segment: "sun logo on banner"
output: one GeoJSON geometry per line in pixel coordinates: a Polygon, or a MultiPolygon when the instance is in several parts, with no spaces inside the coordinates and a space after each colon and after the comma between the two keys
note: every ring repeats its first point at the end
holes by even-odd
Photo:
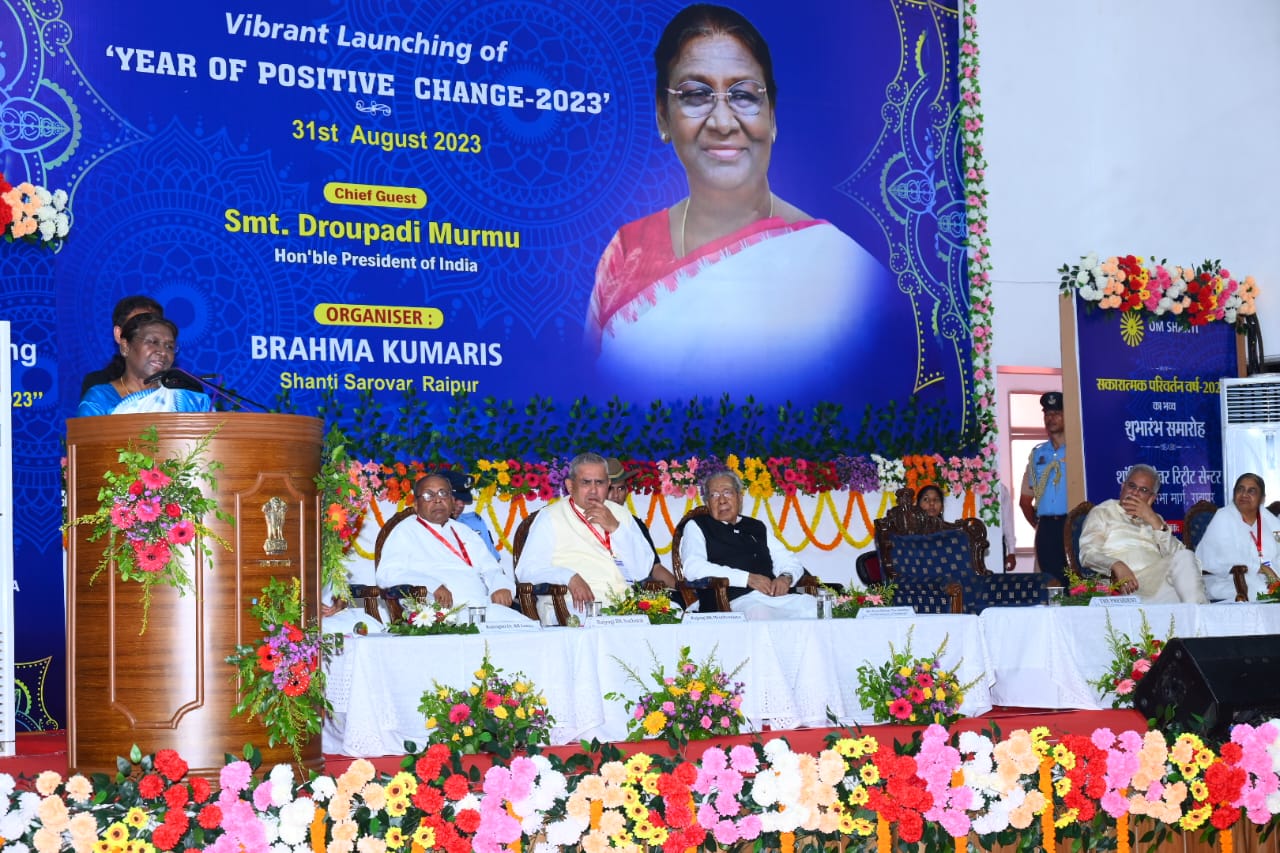
{"type": "Polygon", "coordinates": [[[1137,312],[1126,312],[1121,315],[1120,333],[1125,344],[1131,347],[1136,347],[1142,342],[1144,335],[1144,325],[1143,320],[1137,312]]]}

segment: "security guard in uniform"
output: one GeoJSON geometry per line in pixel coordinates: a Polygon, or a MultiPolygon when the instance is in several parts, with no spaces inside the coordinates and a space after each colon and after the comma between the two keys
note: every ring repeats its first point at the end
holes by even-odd
{"type": "Polygon", "coordinates": [[[1035,549],[1039,570],[1053,577],[1057,585],[1066,585],[1066,563],[1064,533],[1067,509],[1067,483],[1065,429],[1062,393],[1054,391],[1043,394],[1040,399],[1045,427],[1049,440],[1036,445],[1031,452],[1022,485],[1019,505],[1027,519],[1036,530],[1035,549]]]}

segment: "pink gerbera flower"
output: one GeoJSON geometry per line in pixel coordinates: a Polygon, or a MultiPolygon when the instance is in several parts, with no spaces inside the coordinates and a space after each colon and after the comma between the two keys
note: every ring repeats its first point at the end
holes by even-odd
{"type": "Polygon", "coordinates": [[[178,545],[184,545],[189,543],[194,539],[195,533],[195,529],[193,523],[188,520],[184,520],[174,525],[170,530],[168,534],[168,539],[170,543],[178,545]]]}
{"type": "Polygon", "coordinates": [[[158,502],[153,500],[139,501],[135,506],[134,510],[137,517],[141,522],[150,522],[155,520],[159,517],[161,509],[158,502]]]}
{"type": "Polygon", "coordinates": [[[171,478],[162,471],[154,468],[139,471],[139,478],[147,488],[154,489],[161,489],[171,483],[171,478]]]}
{"type": "Polygon", "coordinates": [[[453,706],[449,713],[449,718],[451,723],[456,724],[461,723],[470,717],[470,710],[468,706],[459,702],[453,706]]]}
{"type": "Polygon", "coordinates": [[[117,528],[121,530],[128,530],[133,526],[136,520],[131,510],[126,506],[117,504],[112,508],[110,516],[112,524],[117,528]]]}
{"type": "Polygon", "coordinates": [[[917,684],[921,688],[931,688],[934,684],[934,678],[929,672],[921,672],[916,675],[917,684]]]}
{"type": "Polygon", "coordinates": [[[137,564],[140,569],[147,572],[159,572],[168,564],[171,555],[168,545],[162,541],[146,545],[136,550],[135,555],[137,564]]]}
{"type": "Polygon", "coordinates": [[[900,697],[892,702],[889,707],[889,711],[892,716],[898,719],[907,719],[912,714],[912,704],[905,698],[900,697]]]}

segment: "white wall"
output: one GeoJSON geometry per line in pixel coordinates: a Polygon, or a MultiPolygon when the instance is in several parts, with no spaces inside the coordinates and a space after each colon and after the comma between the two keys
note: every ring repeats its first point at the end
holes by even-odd
{"type": "Polygon", "coordinates": [[[1218,257],[1236,275],[1253,274],[1262,291],[1258,309],[1268,356],[1280,356],[1280,163],[1280,3],[1272,0],[1072,0],[1063,4],[1034,0],[977,0],[995,307],[993,358],[997,365],[1061,366],[1057,324],[1057,268],[1089,252],[1148,254],[1184,265],[1218,257]]]}

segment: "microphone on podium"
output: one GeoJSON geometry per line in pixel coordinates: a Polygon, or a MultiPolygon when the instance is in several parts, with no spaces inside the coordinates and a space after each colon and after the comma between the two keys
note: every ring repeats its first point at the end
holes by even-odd
{"type": "Polygon", "coordinates": [[[146,378],[145,382],[149,385],[158,381],[166,388],[170,388],[197,391],[209,391],[212,397],[222,396],[232,404],[233,409],[241,409],[246,405],[251,406],[263,412],[271,412],[267,406],[245,397],[211,380],[218,374],[196,375],[178,367],[171,367],[157,372],[146,378]]]}

